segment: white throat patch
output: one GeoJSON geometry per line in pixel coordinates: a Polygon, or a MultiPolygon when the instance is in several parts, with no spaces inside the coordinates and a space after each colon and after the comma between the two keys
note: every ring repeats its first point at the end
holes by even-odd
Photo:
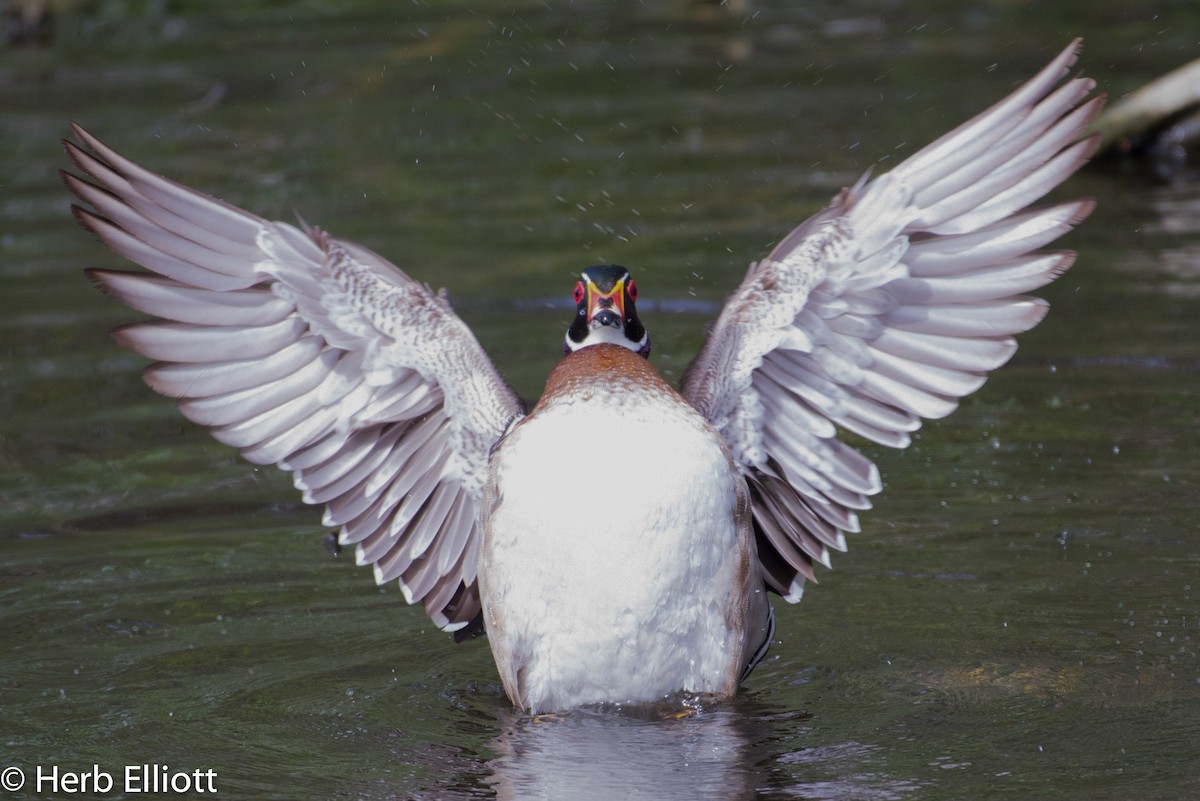
{"type": "Polygon", "coordinates": [[[583,342],[575,343],[569,335],[564,338],[568,350],[575,351],[588,346],[604,343],[616,344],[637,352],[644,347],[646,337],[640,342],[634,342],[628,339],[625,335],[624,329],[611,326],[605,326],[594,322],[583,342]]]}

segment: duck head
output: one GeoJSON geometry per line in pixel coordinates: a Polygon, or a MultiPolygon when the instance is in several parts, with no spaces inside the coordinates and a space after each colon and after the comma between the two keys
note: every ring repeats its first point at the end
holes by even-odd
{"type": "Polygon", "coordinates": [[[648,358],[651,348],[649,337],[636,312],[637,288],[627,269],[618,265],[591,266],[582,271],[574,291],[574,299],[577,305],[577,313],[565,337],[563,353],[569,353],[590,345],[605,343],[621,345],[648,358]]]}

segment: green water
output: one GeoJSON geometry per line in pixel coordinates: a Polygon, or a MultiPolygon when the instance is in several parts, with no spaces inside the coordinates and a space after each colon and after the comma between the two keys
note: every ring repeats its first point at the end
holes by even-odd
{"type": "Polygon", "coordinates": [[[123,774],[126,764],[215,771],[217,798],[505,798],[1190,799],[1200,795],[1200,532],[1195,519],[1200,500],[1200,190],[1195,182],[1159,186],[1117,170],[1076,175],[1058,196],[1093,195],[1099,210],[1066,244],[1080,252],[1078,264],[1045,292],[1053,311],[1003,370],[947,420],[927,426],[905,453],[872,448],[888,486],[859,534],[797,607],[779,606],[779,639],[736,703],[682,721],[658,721],[595,711],[539,722],[512,713],[482,641],[456,646],[389,587],[327,550],[317,511],[303,506],[283,473],[248,466],[139,383],[142,361],[111,344],[104,332],[136,316],[94,291],[81,269],[121,263],[74,224],[57,174],[70,118],[149,167],[268,216],[304,218],[385,254],[414,275],[446,288],[514,387],[531,399],[558,355],[574,271],[585,264],[617,260],[636,272],[660,370],[678,377],[716,305],[771,243],[870,166],[881,170],[1002,95],[1079,34],[1087,39],[1081,66],[1115,97],[1196,56],[1200,14],[1191,4],[752,3],[732,11],[702,3],[306,3],[63,3],[52,47],[0,50],[0,763],[26,772],[26,788],[0,798],[89,797],[36,786],[36,769],[123,774]]]}

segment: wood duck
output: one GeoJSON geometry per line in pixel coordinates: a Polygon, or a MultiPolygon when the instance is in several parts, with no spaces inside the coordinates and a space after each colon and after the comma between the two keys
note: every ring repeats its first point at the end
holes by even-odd
{"type": "Polygon", "coordinates": [[[748,274],[724,307],[676,392],[649,364],[650,339],[636,311],[638,290],[628,270],[611,264],[584,269],[574,288],[576,312],[542,397],[528,414],[447,300],[379,256],[316,228],[268,221],[147,171],[76,126],[66,152],[90,181],[63,172],[67,187],[95,211],[74,206],[77,219],[119,253],[152,272],[88,271],[107,294],[160,319],[119,327],[115,340],[155,361],[144,373],[147,383],[252,462],[290,470],[306,502],[325,506],[324,519],[381,583],[393,581],[442,628],[459,635],[486,630],[505,690],[516,706],[535,713],[594,703],[648,702],[677,694],[728,698],[766,650],[774,632],[768,590],[796,603],[817,562],[827,566],[882,485],[875,465],[834,436],[839,427],[875,443],[903,448],[923,418],[942,418],[1015,352],[1014,335],[1039,323],[1047,304],[1022,294],[1050,282],[1072,264],[1074,253],[1039,250],[1089,215],[1088,199],[1027,208],[1089,159],[1096,141],[1078,137],[1103,104],[1091,80],[1069,77],[1078,41],[1013,94],[877,178],[865,177],[781,240],[748,274]]]}

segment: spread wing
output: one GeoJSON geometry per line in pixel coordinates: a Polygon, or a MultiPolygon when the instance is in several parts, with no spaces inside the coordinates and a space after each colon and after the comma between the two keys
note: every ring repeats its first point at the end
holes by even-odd
{"type": "Polygon", "coordinates": [[[868,497],[882,489],[876,467],[856,450],[835,439],[837,426],[884,446],[905,447],[923,419],[945,417],[1016,351],[1012,335],[1033,328],[1047,312],[1045,302],[1022,294],[1052,281],[1072,264],[1074,253],[1038,251],[1087,216],[1094,204],[1081,200],[1027,211],[1027,206],[1069,177],[1095,151],[1096,141],[1077,138],[1102,105],[1103,97],[1085,100],[1095,83],[1082,77],[1064,81],[1076,57],[1077,40],[1027,83],[999,103],[922,150],[879,178],[865,178],[783,239],[764,260],[754,266],[726,305],[683,380],[683,394],[721,431],[751,486],[760,557],[768,584],[791,602],[798,600],[815,560],[829,566],[829,549],[845,550],[844,532],[859,531],[856,511],[870,508],[868,497]]]}
{"type": "Polygon", "coordinates": [[[355,545],[359,564],[372,564],[378,583],[398,579],[408,602],[420,602],[437,626],[456,631],[471,622],[480,610],[476,578],[480,530],[479,501],[486,478],[488,451],[523,409],[471,333],[446,300],[372,252],[314,229],[267,221],[145,170],[73,125],[81,145],[65,142],[71,160],[96,183],[63,172],[66,185],[95,211],[74,207],[77,218],[120,254],[152,272],[141,273],[93,270],[88,274],[116,299],[160,319],[120,327],[113,334],[119,343],[157,361],[145,371],[145,381],[160,394],[180,399],[181,412],[256,464],[276,463],[291,473],[306,502],[325,505],[324,524],[340,528],[340,542],[355,545]]]}

